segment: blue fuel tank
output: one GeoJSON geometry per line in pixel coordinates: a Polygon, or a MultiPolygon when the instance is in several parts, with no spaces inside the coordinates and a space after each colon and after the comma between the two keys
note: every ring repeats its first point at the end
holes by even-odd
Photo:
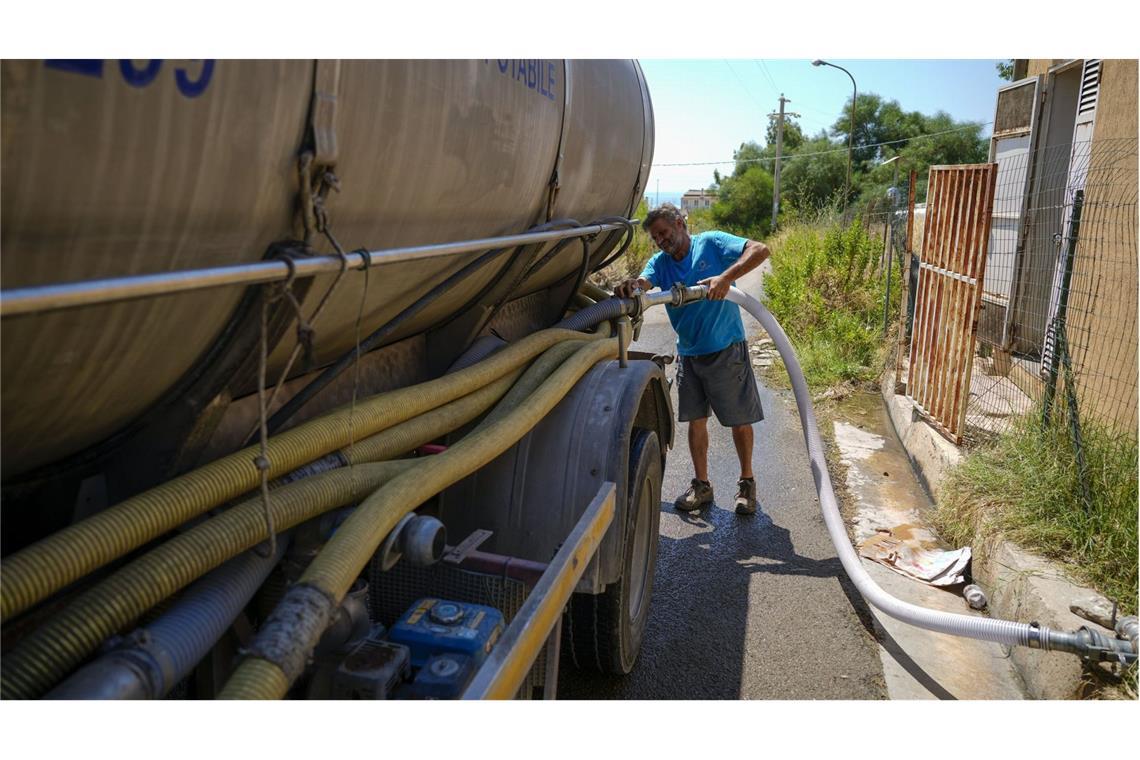
{"type": "Polygon", "coordinates": [[[504,623],[502,614],[496,609],[482,605],[454,602],[432,598],[420,600],[391,627],[388,637],[390,641],[410,648],[413,667],[422,667],[435,655],[451,653],[469,656],[476,666],[484,660],[502,633],[504,623]]]}

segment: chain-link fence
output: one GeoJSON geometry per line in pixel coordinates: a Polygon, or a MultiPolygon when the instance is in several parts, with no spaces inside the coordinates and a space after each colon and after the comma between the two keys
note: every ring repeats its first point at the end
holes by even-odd
{"type": "MultiPolygon", "coordinates": [[[[1137,139],[1047,145],[1037,151],[1015,150],[997,156],[998,174],[978,320],[976,349],[967,405],[965,443],[970,446],[993,438],[1027,415],[1038,415],[1045,425],[1054,420],[1065,421],[1079,450],[1082,424],[1135,442],[1137,423],[1137,139]]],[[[886,215],[894,252],[905,251],[907,208],[904,185],[896,191],[894,207],[886,215]]],[[[921,255],[924,209],[920,202],[915,207],[910,250],[916,254],[909,268],[917,272],[917,255],[921,255]]],[[[913,320],[913,286],[909,314],[896,311],[904,343],[913,320]]],[[[906,352],[898,352],[899,380],[906,382],[906,352]]]]}

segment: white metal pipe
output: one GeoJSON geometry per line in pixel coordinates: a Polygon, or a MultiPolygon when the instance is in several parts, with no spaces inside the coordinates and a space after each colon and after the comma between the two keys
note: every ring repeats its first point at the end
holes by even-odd
{"type": "MultiPolygon", "coordinates": [[[[37,313],[234,285],[251,285],[286,280],[290,273],[289,265],[279,259],[254,263],[219,267],[36,286],[0,291],[0,317],[37,313]]],[[[592,235],[626,228],[617,222],[457,242],[379,250],[364,254],[357,252],[347,254],[349,270],[363,270],[368,262],[373,266],[415,261],[497,248],[504,248],[592,235]]],[[[339,271],[343,263],[339,256],[330,255],[295,259],[294,268],[298,278],[339,271]]]]}

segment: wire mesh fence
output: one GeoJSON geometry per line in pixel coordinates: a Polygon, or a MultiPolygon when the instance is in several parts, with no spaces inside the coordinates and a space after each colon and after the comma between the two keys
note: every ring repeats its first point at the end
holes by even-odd
{"type": "MultiPolygon", "coordinates": [[[[978,323],[976,348],[967,407],[965,443],[972,446],[992,439],[1029,415],[1039,417],[1044,426],[1056,421],[1069,427],[1079,451],[1082,428],[1115,437],[1135,449],[1137,421],[1137,139],[1122,139],[1048,145],[1035,151],[1018,149],[997,153],[998,173],[978,323]]],[[[893,250],[905,253],[906,204],[898,201],[909,188],[899,187],[885,219],[893,250]]],[[[910,266],[913,270],[922,249],[925,209],[919,202],[914,207],[910,266]]],[[[905,342],[913,321],[913,309],[897,312],[900,333],[905,342]]],[[[899,351],[899,380],[907,381],[906,359],[899,351]]]]}

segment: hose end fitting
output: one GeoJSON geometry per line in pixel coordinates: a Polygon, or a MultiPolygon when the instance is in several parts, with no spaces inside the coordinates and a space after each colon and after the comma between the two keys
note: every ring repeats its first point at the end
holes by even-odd
{"type": "Polygon", "coordinates": [[[707,287],[702,285],[690,286],[686,286],[680,283],[675,283],[670,291],[673,300],[672,306],[682,306],[697,301],[704,300],[707,296],[708,291],[707,287]]]}
{"type": "Polygon", "coordinates": [[[1029,646],[1047,651],[1063,651],[1076,655],[1086,662],[1116,661],[1126,665],[1135,662],[1137,658],[1136,646],[1133,641],[1112,638],[1092,628],[1085,626],[1072,633],[1057,631],[1031,623],[1029,646]]]}

